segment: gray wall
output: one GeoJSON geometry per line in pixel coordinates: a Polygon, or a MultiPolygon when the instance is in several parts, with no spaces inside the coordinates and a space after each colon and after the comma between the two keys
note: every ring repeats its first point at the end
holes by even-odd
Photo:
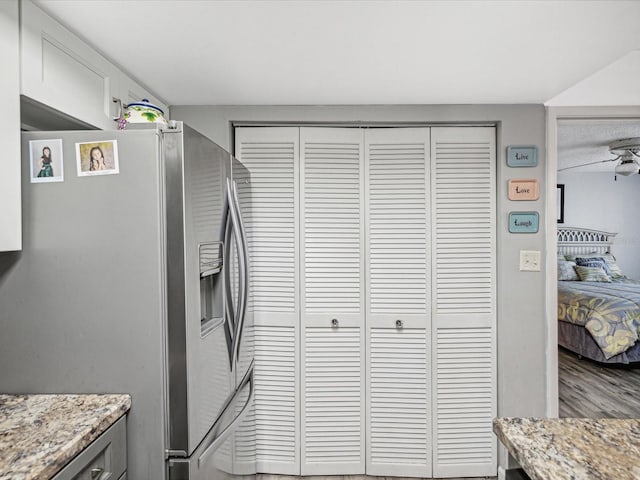
{"type": "Polygon", "coordinates": [[[542,105],[436,105],[431,106],[213,106],[172,106],[172,119],[184,121],[227,149],[232,149],[231,122],[318,122],[371,123],[375,122],[464,123],[494,123],[498,126],[497,163],[497,180],[498,306],[498,411],[499,416],[545,416],[545,370],[546,329],[545,308],[545,272],[519,272],[519,250],[538,250],[542,252],[542,265],[544,269],[545,225],[544,207],[545,177],[545,111],[542,105]],[[511,178],[537,178],[540,182],[541,199],[534,202],[511,202],[507,200],[507,181],[511,178]],[[517,145],[538,145],[539,164],[536,168],[506,168],[506,146],[517,145]],[[540,232],[536,234],[508,234],[508,212],[516,210],[540,212],[540,232]]]}
{"type": "Polygon", "coordinates": [[[614,181],[613,166],[608,173],[583,173],[572,171],[558,173],[558,184],[565,184],[565,198],[564,225],[596,229],[617,233],[612,251],[624,273],[631,278],[640,279],[640,257],[638,253],[640,246],[640,224],[636,217],[635,208],[640,202],[640,176],[636,175],[628,177],[620,176],[614,181]]]}

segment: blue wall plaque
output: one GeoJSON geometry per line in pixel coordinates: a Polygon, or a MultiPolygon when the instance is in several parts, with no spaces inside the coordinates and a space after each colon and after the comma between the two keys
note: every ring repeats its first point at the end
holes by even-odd
{"type": "Polygon", "coordinates": [[[539,217],[538,212],[511,212],[509,215],[509,233],[538,233],[539,217]]]}
{"type": "Polygon", "coordinates": [[[537,155],[537,146],[507,146],[507,165],[511,167],[536,167],[538,162],[537,155]]]}

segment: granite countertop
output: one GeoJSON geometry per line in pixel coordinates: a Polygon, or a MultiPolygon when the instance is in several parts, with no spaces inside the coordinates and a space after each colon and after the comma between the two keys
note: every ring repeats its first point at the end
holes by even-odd
{"type": "Polygon", "coordinates": [[[129,410],[131,403],[130,395],[124,394],[60,395],[0,395],[0,480],[14,480],[49,479],[129,410]]]}
{"type": "Polygon", "coordinates": [[[640,480],[640,419],[581,419],[573,418],[551,419],[517,418],[498,418],[493,420],[493,429],[500,440],[532,480],[561,480],[565,479],[578,480],[640,480]]]}

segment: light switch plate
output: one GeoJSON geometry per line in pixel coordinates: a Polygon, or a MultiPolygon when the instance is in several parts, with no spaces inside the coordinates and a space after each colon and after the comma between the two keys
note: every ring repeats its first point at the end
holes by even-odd
{"type": "Polygon", "coordinates": [[[520,271],[540,271],[541,255],[541,251],[536,251],[520,250],[520,271]]]}

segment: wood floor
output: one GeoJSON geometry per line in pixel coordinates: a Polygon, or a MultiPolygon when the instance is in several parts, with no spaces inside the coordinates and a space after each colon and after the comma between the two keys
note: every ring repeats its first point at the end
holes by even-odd
{"type": "Polygon", "coordinates": [[[586,359],[578,359],[576,355],[560,348],[558,361],[559,371],[559,417],[592,418],[640,418],[640,368],[619,368],[605,367],[586,359]]]}

